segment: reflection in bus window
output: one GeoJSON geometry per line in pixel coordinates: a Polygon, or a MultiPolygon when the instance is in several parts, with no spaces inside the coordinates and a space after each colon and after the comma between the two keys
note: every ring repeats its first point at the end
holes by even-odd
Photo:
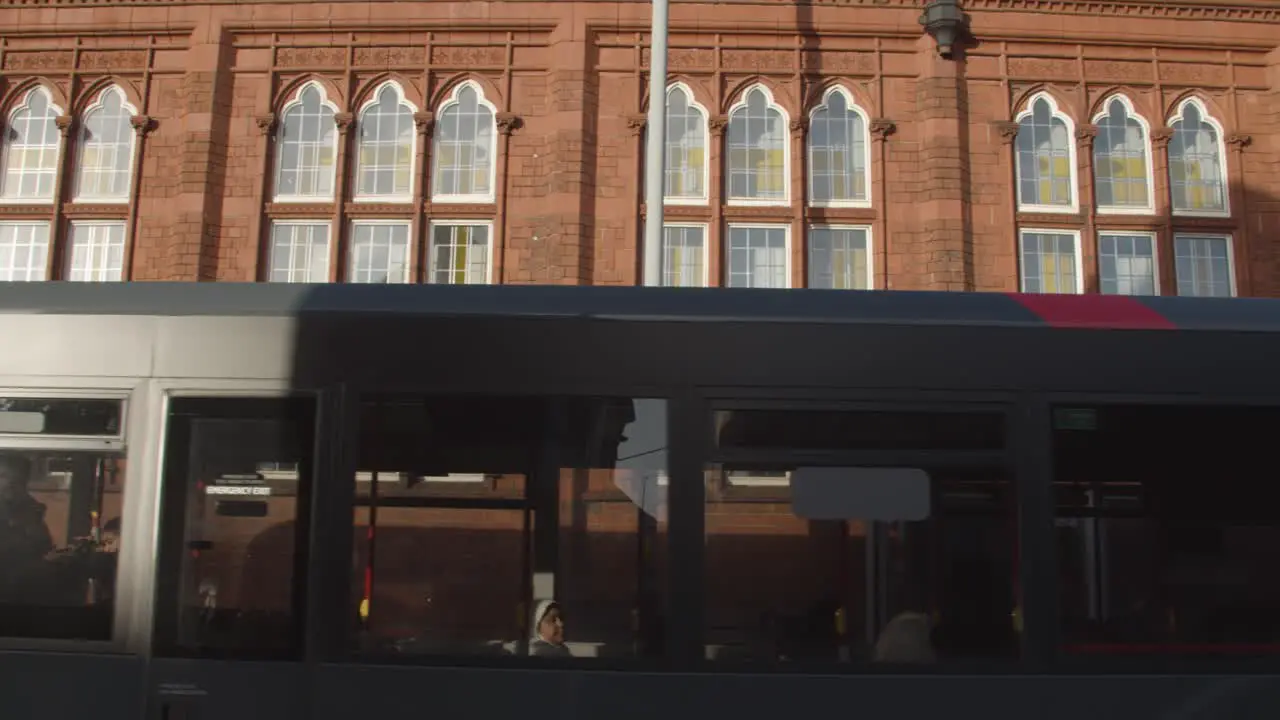
{"type": "Polygon", "coordinates": [[[0,450],[0,637],[94,640],[111,640],[124,476],[124,458],[105,453],[0,450]]]}
{"type": "Polygon", "coordinates": [[[555,599],[564,619],[565,648],[572,657],[630,656],[661,651],[655,637],[657,598],[660,592],[665,502],[656,485],[659,472],[665,470],[665,405],[660,401],[473,397],[371,398],[362,405],[356,487],[353,613],[361,653],[408,655],[528,654],[535,608],[555,599]]]}
{"type": "Polygon", "coordinates": [[[306,399],[174,398],[171,405],[165,452],[159,605],[156,623],[157,646],[164,654],[242,657],[291,656],[299,651],[301,619],[295,612],[304,553],[300,552],[311,470],[315,419],[314,402],[306,399]]]}
{"type": "Polygon", "coordinates": [[[1280,561],[1280,530],[1269,475],[1280,408],[1105,405],[1055,408],[1053,442],[1063,634],[1069,652],[1095,654],[1273,654],[1280,651],[1280,585],[1274,569],[1280,561]]]}
{"type": "Polygon", "coordinates": [[[820,412],[733,411],[716,413],[718,452],[706,469],[705,533],[706,653],[709,660],[725,662],[874,662],[916,664],[948,659],[1013,657],[1017,652],[1017,630],[1013,621],[1016,584],[1013,487],[997,453],[989,464],[947,459],[937,451],[998,451],[1003,419],[999,413],[886,413],[820,412]],[[817,447],[829,451],[890,448],[933,452],[918,465],[894,469],[865,465],[809,471],[787,454],[817,447]],[[898,419],[864,439],[857,431],[889,415],[898,419]],[[832,486],[827,502],[820,497],[823,483],[862,484],[860,488],[832,486]],[[911,488],[882,487],[878,498],[872,484],[909,481],[911,488]],[[812,481],[801,498],[796,498],[796,480],[812,481]],[[806,423],[803,435],[794,430],[797,418],[806,423]],[[885,515],[897,507],[903,517],[885,515]]]}

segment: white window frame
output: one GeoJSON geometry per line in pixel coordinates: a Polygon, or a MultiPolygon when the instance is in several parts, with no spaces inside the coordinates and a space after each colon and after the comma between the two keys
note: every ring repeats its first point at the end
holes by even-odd
{"type": "MultiPolygon", "coordinates": [[[[23,198],[0,195],[0,204],[11,205],[52,205],[55,201],[55,196],[57,192],[57,173],[61,170],[62,156],[66,147],[65,139],[60,131],[57,136],[57,149],[55,157],[55,169],[54,188],[48,198],[23,198]]],[[[45,96],[49,108],[55,112],[55,116],[65,115],[65,110],[55,102],[51,92],[41,83],[28,89],[21,97],[21,101],[14,104],[6,115],[3,130],[7,130],[12,125],[14,117],[17,113],[29,107],[31,94],[38,92],[45,96]]],[[[0,149],[0,156],[7,160],[9,149],[7,138],[0,138],[3,145],[0,149]]],[[[8,169],[0,164],[0,173],[8,169]]]]}
{"type": "Polygon", "coordinates": [[[1021,132],[1022,122],[1034,114],[1034,105],[1043,98],[1048,104],[1051,116],[1064,122],[1067,136],[1068,158],[1070,178],[1071,201],[1070,205],[1047,205],[1026,203],[1022,196],[1021,162],[1017,142],[1014,143],[1015,190],[1019,212],[1054,214],[1077,214],[1080,210],[1080,187],[1078,174],[1078,162],[1074,121],[1059,109],[1058,103],[1050,93],[1042,91],[1035,94],[1027,100],[1024,110],[1016,115],[1014,120],[1021,132]]]}
{"type": "Polygon", "coordinates": [[[725,233],[722,239],[725,260],[722,270],[722,286],[726,288],[734,287],[729,284],[731,269],[731,234],[733,229],[767,229],[771,230],[782,229],[784,234],[784,263],[785,285],[781,288],[769,288],[773,289],[791,289],[795,287],[792,275],[793,269],[791,224],[774,223],[730,222],[725,225],[725,233]]]}
{"type": "Polygon", "coordinates": [[[1153,151],[1150,123],[1136,109],[1128,96],[1122,93],[1116,93],[1107,97],[1100,107],[1100,111],[1092,118],[1092,123],[1096,126],[1109,115],[1109,108],[1113,101],[1121,102],[1125,110],[1127,119],[1137,120],[1142,130],[1145,159],[1147,202],[1146,206],[1125,206],[1103,205],[1096,202],[1096,157],[1096,146],[1090,163],[1094,173],[1095,202],[1098,214],[1117,215],[1149,215],[1155,212],[1155,193],[1153,151]]]}
{"type": "Polygon", "coordinates": [[[272,220],[268,223],[266,269],[266,283],[271,284],[293,285],[304,284],[296,281],[280,282],[272,280],[274,251],[274,231],[275,227],[298,226],[308,226],[323,225],[329,229],[329,235],[327,241],[325,260],[326,268],[326,279],[321,282],[329,283],[333,282],[334,269],[333,264],[333,245],[336,241],[332,220],[324,218],[288,218],[290,219],[272,220]]]}
{"type": "Polygon", "coordinates": [[[336,127],[336,117],[340,111],[338,106],[330,99],[323,85],[314,79],[298,87],[289,101],[280,109],[279,118],[275,132],[275,145],[272,155],[271,177],[272,189],[272,203],[316,203],[333,202],[337,196],[338,188],[337,167],[341,139],[336,127]],[[332,135],[332,148],[334,161],[329,171],[331,176],[331,192],[327,195],[285,195],[280,193],[281,159],[283,144],[283,135],[288,114],[294,107],[302,104],[302,95],[309,88],[313,88],[319,93],[321,105],[328,108],[335,116],[335,125],[332,135]]]}
{"type": "Polygon", "coordinates": [[[1101,294],[1101,240],[1103,236],[1127,236],[1134,237],[1139,236],[1151,239],[1153,271],[1153,287],[1155,296],[1159,296],[1161,292],[1160,253],[1157,233],[1152,231],[1112,229],[1097,231],[1098,251],[1097,251],[1099,291],[1101,294]]]}
{"type": "Polygon", "coordinates": [[[393,194],[383,195],[360,193],[360,179],[362,170],[360,133],[365,112],[376,105],[383,90],[389,87],[395,91],[399,105],[408,108],[411,118],[419,112],[419,108],[406,97],[402,86],[396,80],[386,80],[378,85],[370,94],[366,102],[362,104],[355,117],[356,122],[354,170],[352,181],[354,202],[411,203],[415,195],[418,179],[415,165],[418,151],[419,134],[415,126],[410,135],[410,154],[409,185],[407,194],[393,194]]]}
{"type": "Polygon", "coordinates": [[[435,229],[439,226],[483,226],[488,228],[488,248],[486,253],[485,284],[493,285],[494,261],[494,222],[490,220],[461,219],[455,220],[441,218],[431,220],[428,227],[428,235],[425,246],[428,254],[426,284],[441,284],[435,282],[436,261],[435,244],[435,229]]]}
{"type": "MultiPolygon", "coordinates": [[[[665,222],[663,226],[662,247],[662,277],[664,282],[666,278],[666,260],[665,229],[670,228],[696,228],[702,230],[703,235],[702,260],[702,275],[700,287],[710,287],[710,270],[709,266],[710,256],[710,244],[709,223],[691,222],[676,222],[665,222]]],[[[663,284],[664,287],[674,287],[663,284]]]]}
{"type": "Polygon", "coordinates": [[[742,89],[738,101],[731,106],[726,114],[726,123],[725,132],[721,140],[724,170],[723,186],[727,205],[753,207],[782,207],[791,205],[792,165],[792,144],[790,134],[790,116],[786,109],[777,103],[773,93],[767,86],[761,83],[755,83],[742,89]],[[783,145],[783,197],[779,199],[737,198],[731,195],[731,155],[728,144],[729,128],[736,112],[746,109],[750,93],[758,89],[764,93],[767,107],[776,111],[780,114],[784,136],[783,145]]]}
{"type": "Polygon", "coordinates": [[[125,220],[71,220],[68,224],[68,232],[64,264],[65,276],[69,282],[120,282],[125,281],[127,265],[130,260],[127,256],[129,239],[128,233],[129,229],[125,220]],[[117,226],[121,228],[121,264],[119,277],[113,280],[70,280],[73,271],[76,243],[76,227],[117,226]]]}
{"type": "Polygon", "coordinates": [[[407,284],[411,282],[412,269],[414,264],[413,249],[413,222],[408,219],[360,219],[351,219],[349,223],[349,234],[347,242],[346,276],[342,282],[353,284],[366,284],[356,282],[350,278],[355,268],[354,255],[356,244],[356,231],[359,226],[401,226],[406,228],[406,261],[402,279],[396,283],[387,284],[407,284]]]}
{"type": "MultiPolygon", "coordinates": [[[[704,155],[702,165],[702,192],[700,196],[670,196],[665,194],[665,173],[663,180],[665,205],[686,206],[705,205],[709,204],[710,172],[712,141],[709,123],[710,114],[707,108],[697,101],[696,97],[691,88],[685,82],[672,82],[666,90],[668,100],[673,92],[679,91],[684,93],[687,99],[689,107],[697,111],[703,119],[701,123],[704,141],[704,155]]],[[[664,141],[664,145],[670,141],[669,132],[664,141]]],[[[667,150],[664,146],[664,157],[667,150]]]]}
{"type": "MultiPolygon", "coordinates": [[[[1074,229],[1062,229],[1023,227],[1018,229],[1018,245],[1017,250],[1019,293],[1027,293],[1024,259],[1024,242],[1026,234],[1070,235],[1073,239],[1073,253],[1075,265],[1075,295],[1084,294],[1084,276],[1082,260],[1081,231],[1074,229]]],[[[1065,293],[1034,293],[1038,294],[1067,294],[1065,293]]]]}
{"type": "MultiPolygon", "coordinates": [[[[1236,262],[1234,252],[1234,235],[1230,233],[1214,232],[1196,232],[1192,231],[1180,232],[1173,233],[1171,250],[1174,262],[1174,276],[1173,280],[1175,294],[1178,288],[1177,264],[1177,243],[1179,237],[1192,237],[1215,238],[1225,241],[1227,250],[1229,297],[1238,297],[1236,262]]],[[[1207,297],[1205,296],[1180,296],[1184,297],[1207,297]]]]}
{"type": "MultiPolygon", "coordinates": [[[[812,267],[812,245],[810,241],[814,230],[856,230],[865,232],[867,247],[866,290],[875,290],[875,262],[873,228],[870,224],[826,223],[812,223],[807,226],[806,248],[806,268],[812,267]]],[[[805,287],[811,287],[809,277],[805,277],[805,287]]]]}
{"type": "MultiPolygon", "coordinates": [[[[12,221],[8,220],[0,219],[0,226],[37,227],[42,227],[46,229],[45,248],[45,266],[43,270],[43,277],[28,282],[35,282],[46,281],[50,279],[49,265],[49,261],[52,250],[52,240],[53,236],[51,223],[47,221],[17,220],[12,221]]],[[[24,282],[11,280],[3,282],[24,282]]]]}
{"type": "Polygon", "coordinates": [[[81,186],[83,175],[83,156],[86,145],[84,141],[84,124],[91,113],[102,108],[106,96],[111,92],[119,95],[122,108],[132,117],[138,116],[138,110],[129,100],[123,89],[114,83],[101,89],[93,103],[83,109],[79,117],[79,127],[76,131],[76,153],[73,174],[74,191],[72,201],[77,203],[114,204],[124,205],[129,203],[133,193],[135,165],[137,149],[137,133],[130,128],[129,136],[129,166],[126,182],[126,190],[123,196],[106,196],[86,195],[81,186]]]}
{"type": "Polygon", "coordinates": [[[439,123],[451,106],[459,104],[461,91],[465,88],[471,88],[476,94],[478,104],[488,109],[491,116],[491,136],[493,140],[489,162],[488,192],[483,194],[447,194],[439,192],[437,186],[438,161],[440,156],[437,133],[432,133],[430,179],[431,202],[440,203],[469,204],[488,204],[496,202],[496,171],[500,149],[497,128],[497,108],[486,96],[482,87],[474,81],[467,80],[456,85],[445,100],[441,102],[435,114],[438,132],[439,123]]]}
{"type": "MultiPolygon", "coordinates": [[[[870,119],[867,113],[856,101],[852,93],[842,85],[834,85],[824,92],[820,103],[811,110],[808,116],[811,130],[814,118],[822,110],[829,110],[829,101],[832,95],[838,93],[844,97],[847,108],[861,119],[864,154],[864,167],[862,172],[866,196],[866,200],[837,200],[817,201],[813,200],[813,177],[810,166],[806,166],[806,188],[809,206],[819,208],[872,208],[872,147],[870,135],[870,119]]],[[[806,135],[804,146],[807,162],[812,144],[812,135],[806,135]]]]}
{"type": "MultiPolygon", "coordinates": [[[[1178,210],[1171,199],[1170,208],[1173,215],[1187,217],[1206,217],[1223,218],[1231,216],[1231,204],[1229,168],[1229,160],[1226,148],[1225,130],[1220,121],[1210,113],[1207,107],[1198,97],[1190,96],[1178,103],[1175,110],[1166,123],[1172,130],[1175,122],[1184,122],[1184,111],[1190,105],[1195,105],[1200,114],[1201,121],[1213,128],[1217,136],[1217,142],[1220,161],[1223,193],[1223,210],[1178,210]]],[[[1166,164],[1168,177],[1166,179],[1172,195],[1171,157],[1166,164]]],[[[1234,261],[1231,268],[1234,275],[1234,261]]],[[[1235,291],[1233,282],[1233,297],[1235,291]]]]}

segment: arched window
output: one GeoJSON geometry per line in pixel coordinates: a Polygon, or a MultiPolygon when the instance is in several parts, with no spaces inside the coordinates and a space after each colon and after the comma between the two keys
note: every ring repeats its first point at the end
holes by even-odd
{"type": "Polygon", "coordinates": [[[416,135],[413,118],[415,109],[405,101],[402,90],[396,82],[387,82],[379,87],[372,98],[360,112],[358,123],[358,147],[356,198],[385,200],[392,199],[407,201],[412,198],[412,172],[416,135]]]}
{"type": "Polygon", "coordinates": [[[1222,131],[1220,125],[1207,112],[1197,99],[1189,99],[1180,104],[1178,114],[1168,123],[1173,132],[1168,148],[1172,203],[1174,211],[1192,214],[1224,214],[1228,212],[1222,131]]]}
{"type": "Polygon", "coordinates": [[[130,121],[136,110],[127,102],[124,92],[114,85],[103,90],[95,103],[85,110],[79,133],[79,161],[75,196],[78,201],[110,202],[127,202],[130,192],[135,134],[130,121]]]}
{"type": "Polygon", "coordinates": [[[1075,169],[1074,146],[1071,140],[1073,127],[1070,119],[1058,112],[1056,104],[1050,96],[1041,93],[1033,98],[1028,108],[1018,116],[1017,153],[1018,197],[1020,209],[1074,212],[1077,207],[1074,173],[1075,169]]]}
{"type": "Polygon", "coordinates": [[[60,134],[55,120],[63,111],[55,105],[49,91],[41,86],[27,92],[22,103],[13,109],[6,122],[2,153],[3,173],[0,177],[0,198],[8,200],[35,201],[52,201],[53,197],[60,145],[60,134]]]}
{"type": "Polygon", "coordinates": [[[1095,140],[1093,161],[1095,180],[1095,190],[1098,208],[1103,212],[1153,212],[1151,160],[1148,143],[1149,134],[1145,121],[1135,113],[1129,99],[1123,96],[1115,96],[1107,102],[1102,113],[1093,119],[1099,130],[1095,140]]]}
{"type": "Polygon", "coordinates": [[[707,113],[693,99],[692,94],[684,84],[676,83],[667,90],[664,195],[666,200],[675,202],[706,201],[708,180],[707,149],[707,113]]]}
{"type": "Polygon", "coordinates": [[[867,159],[868,133],[866,117],[843,88],[836,87],[827,91],[821,104],[812,111],[808,140],[809,201],[816,205],[862,205],[869,203],[869,164],[867,159]]]}
{"type": "Polygon", "coordinates": [[[757,85],[747,89],[742,100],[730,110],[727,131],[727,154],[728,196],[730,201],[760,204],[785,204],[788,200],[788,136],[786,115],[774,102],[771,94],[766,88],[757,85]]]}
{"type": "Polygon", "coordinates": [[[326,98],[324,90],[318,83],[311,82],[302,86],[293,100],[283,110],[278,130],[275,195],[277,200],[302,200],[331,199],[334,193],[337,147],[337,135],[334,117],[336,109],[326,98]]]}
{"type": "Polygon", "coordinates": [[[496,112],[475,83],[465,82],[458,86],[441,107],[434,134],[433,163],[433,199],[461,202],[491,202],[494,196],[496,112]]]}

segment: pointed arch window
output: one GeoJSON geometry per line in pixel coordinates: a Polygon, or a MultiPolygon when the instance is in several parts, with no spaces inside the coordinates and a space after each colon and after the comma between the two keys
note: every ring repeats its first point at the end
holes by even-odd
{"type": "Polygon", "coordinates": [[[102,91],[95,102],[85,110],[78,135],[78,156],[75,197],[77,201],[98,202],[128,202],[132,176],[135,133],[130,120],[138,111],[129,104],[123,91],[113,84],[102,91]]]}
{"type": "Polygon", "coordinates": [[[770,92],[762,86],[753,86],[745,92],[742,100],[729,111],[727,133],[727,154],[728,196],[731,203],[750,204],[787,204],[789,197],[788,120],[784,111],[776,105],[770,92]]]}
{"type": "Polygon", "coordinates": [[[1058,111],[1056,104],[1050,96],[1042,94],[1032,98],[1028,108],[1018,115],[1017,152],[1018,199],[1021,210],[1057,212],[1074,212],[1077,208],[1074,145],[1071,141],[1074,127],[1071,120],[1058,111]]]}
{"type": "Polygon", "coordinates": [[[826,91],[821,105],[812,110],[808,140],[809,201],[814,205],[858,206],[869,204],[870,170],[866,152],[869,145],[868,124],[864,112],[857,106],[844,88],[837,87],[826,91]]]}
{"type": "Polygon", "coordinates": [[[708,197],[707,128],[708,113],[694,99],[688,88],[680,83],[671,85],[667,92],[666,118],[664,199],[668,202],[681,203],[706,202],[708,197]]]}
{"type": "Polygon", "coordinates": [[[291,102],[283,109],[278,130],[275,187],[275,200],[283,201],[331,200],[334,196],[337,148],[337,136],[335,120],[336,108],[327,98],[323,89],[318,83],[310,82],[301,87],[291,102]]]}
{"type": "Polygon", "coordinates": [[[1148,127],[1144,119],[1135,112],[1130,101],[1125,96],[1115,96],[1106,103],[1102,112],[1093,119],[1098,131],[1094,144],[1093,162],[1097,203],[1100,212],[1129,213],[1153,212],[1152,170],[1148,127]]]}
{"type": "Polygon", "coordinates": [[[1168,123],[1173,132],[1168,146],[1170,183],[1173,210],[1178,213],[1220,215],[1228,213],[1227,189],[1226,184],[1222,127],[1209,114],[1199,100],[1189,99],[1180,104],[1177,115],[1168,123]]]}
{"type": "Polygon", "coordinates": [[[496,108],[485,99],[479,86],[472,82],[463,82],[441,106],[433,139],[433,199],[440,201],[463,202],[494,202],[495,165],[496,108]]]}
{"type": "Polygon", "coordinates": [[[3,147],[0,151],[3,171],[0,175],[0,200],[52,202],[62,137],[56,125],[56,118],[62,114],[62,109],[55,105],[51,94],[43,87],[35,87],[28,91],[20,104],[11,111],[4,126],[3,147]]]}
{"type": "Polygon", "coordinates": [[[380,86],[360,112],[357,126],[358,138],[356,200],[411,201],[413,192],[413,162],[415,150],[416,134],[413,116],[417,109],[405,100],[402,88],[396,82],[387,82],[380,86]]]}

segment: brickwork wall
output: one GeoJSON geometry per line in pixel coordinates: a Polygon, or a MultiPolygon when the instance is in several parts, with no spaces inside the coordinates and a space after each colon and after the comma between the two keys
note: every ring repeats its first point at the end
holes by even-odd
{"type": "MultiPolygon", "coordinates": [[[[434,218],[493,221],[493,282],[628,285],[640,281],[642,135],[647,89],[647,6],[643,3],[479,3],[184,3],[104,9],[92,2],[0,3],[0,102],[9,110],[35,82],[49,86],[65,110],[83,108],[106,81],[120,82],[147,122],[136,124],[143,152],[136,200],[125,207],[73,203],[68,159],[63,161],[63,203],[0,205],[0,220],[53,220],[52,277],[64,277],[68,219],[123,219],[129,226],[127,278],[139,280],[262,280],[271,219],[318,218],[333,222],[332,279],[341,279],[351,219],[398,218],[413,221],[414,280],[425,280],[428,225],[434,218]],[[494,203],[479,205],[433,204],[424,187],[431,160],[420,150],[414,202],[401,206],[350,204],[355,145],[346,134],[339,202],[284,207],[271,204],[271,134],[287,96],[308,78],[323,81],[340,113],[355,113],[375,83],[398,78],[419,111],[433,112],[460,81],[473,79],[502,116],[494,203]]],[[[1081,230],[1086,291],[1097,289],[1096,231],[1111,228],[1155,231],[1163,249],[1177,231],[1232,234],[1239,294],[1280,295],[1276,242],[1280,229],[1280,90],[1274,8],[1199,6],[1180,14],[1158,7],[1117,6],[1103,23],[1084,5],[1051,3],[1017,12],[990,12],[997,0],[969,2],[973,39],[955,59],[941,59],[915,22],[916,7],[859,0],[827,4],[747,0],[673,3],[670,70],[711,114],[709,199],[705,204],[667,208],[669,221],[706,223],[711,285],[724,283],[725,222],[774,223],[791,227],[791,283],[806,284],[805,230],[811,223],[848,223],[870,227],[875,288],[1005,291],[1018,289],[1017,226],[1081,230]],[[1225,130],[1232,198],[1230,218],[1184,220],[1171,217],[1166,207],[1145,218],[1101,218],[1091,208],[1090,137],[1078,138],[1080,211],[1047,217],[1016,211],[1012,135],[1004,128],[1038,90],[1050,93],[1078,127],[1088,126],[1106,96],[1123,91],[1157,131],[1184,97],[1199,97],[1225,130]],[[805,117],[832,83],[846,87],[872,122],[872,207],[811,209],[804,205],[805,117]],[[740,207],[725,202],[723,136],[716,124],[755,82],[766,86],[792,121],[791,202],[777,207],[740,207]],[[1053,17],[1054,33],[1042,32],[1046,17],[1053,17]]],[[[1155,192],[1166,193],[1168,182],[1158,167],[1155,192]]]]}

